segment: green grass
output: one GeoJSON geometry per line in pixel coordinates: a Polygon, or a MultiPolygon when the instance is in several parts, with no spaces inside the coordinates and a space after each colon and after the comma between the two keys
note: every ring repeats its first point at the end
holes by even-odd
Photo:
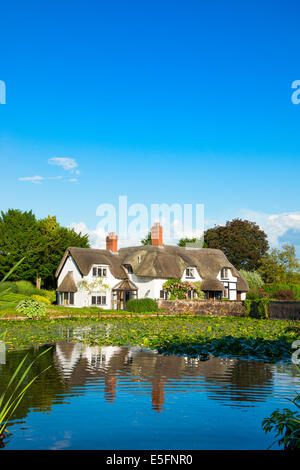
{"type": "Polygon", "coordinates": [[[6,339],[9,349],[18,348],[28,348],[34,345],[47,344],[66,339],[73,341],[79,341],[90,344],[105,345],[135,345],[156,349],[160,352],[193,356],[204,360],[211,356],[228,355],[236,357],[254,358],[271,361],[290,360],[292,352],[291,344],[294,340],[299,339],[300,332],[298,322],[275,320],[260,320],[249,318],[192,316],[172,317],[167,316],[143,318],[133,316],[129,318],[77,318],[33,321],[29,320],[21,321],[0,322],[0,332],[7,330],[6,339]]]}
{"type": "MultiPolygon", "coordinates": [[[[65,306],[53,305],[46,305],[46,312],[48,318],[53,318],[62,316],[69,317],[77,317],[85,316],[87,317],[103,315],[137,315],[140,313],[126,311],[122,310],[107,310],[96,307],[87,307],[77,308],[65,306]]],[[[1,296],[0,305],[8,303],[14,301],[18,302],[25,299],[30,297],[19,294],[14,294],[10,293],[1,296]]],[[[0,318],[8,318],[17,316],[26,318],[26,316],[16,312],[16,307],[13,305],[0,310],[0,318]]],[[[154,315],[161,314],[162,310],[158,311],[152,312],[143,312],[142,315],[154,315]]]]}

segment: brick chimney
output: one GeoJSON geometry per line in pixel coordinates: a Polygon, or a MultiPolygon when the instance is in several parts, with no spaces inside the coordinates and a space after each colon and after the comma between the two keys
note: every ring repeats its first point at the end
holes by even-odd
{"type": "Polygon", "coordinates": [[[154,224],[154,225],[151,229],[151,233],[152,245],[163,247],[163,229],[159,222],[158,222],[154,224]]]}
{"type": "Polygon", "coordinates": [[[116,232],[109,232],[106,238],[106,250],[109,250],[113,252],[113,253],[117,253],[118,249],[118,236],[114,233],[116,232]]]}

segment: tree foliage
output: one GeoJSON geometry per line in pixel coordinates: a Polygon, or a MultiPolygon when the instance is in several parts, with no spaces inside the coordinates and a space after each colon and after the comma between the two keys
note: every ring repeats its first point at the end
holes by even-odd
{"type": "Polygon", "coordinates": [[[261,264],[259,271],[263,277],[266,283],[296,283],[299,279],[300,269],[300,265],[296,253],[294,245],[284,244],[281,250],[276,248],[273,249],[262,257],[261,264]]]}
{"type": "Polygon", "coordinates": [[[205,230],[204,239],[208,247],[222,250],[230,262],[238,269],[243,269],[249,271],[257,270],[260,265],[260,259],[267,253],[269,246],[265,232],[255,223],[247,220],[242,220],[237,218],[227,222],[225,226],[217,226],[206,231],[205,230]]]}
{"type": "Polygon", "coordinates": [[[142,244],[145,245],[151,245],[152,243],[152,241],[151,232],[148,232],[147,236],[143,239],[141,241],[142,244]]]}
{"type": "Polygon", "coordinates": [[[17,267],[11,276],[12,280],[27,280],[35,283],[38,278],[42,278],[43,286],[48,287],[55,287],[55,279],[54,275],[61,258],[67,247],[71,246],[84,247],[89,247],[88,235],[77,234],[74,230],[63,227],[58,223],[55,216],[37,220],[32,211],[24,212],[10,208],[6,213],[1,212],[0,223],[0,276],[3,275],[13,267],[20,259],[24,257],[22,264],[17,267]]]}
{"type": "Polygon", "coordinates": [[[258,272],[255,271],[251,272],[243,270],[239,270],[241,275],[247,283],[249,287],[249,289],[260,289],[263,287],[264,283],[264,282],[261,276],[258,272]]]}
{"type": "Polygon", "coordinates": [[[195,238],[189,238],[188,237],[180,239],[177,245],[183,247],[185,247],[189,245],[190,244],[194,244],[195,246],[195,248],[208,248],[207,244],[206,243],[203,239],[204,238],[199,238],[193,237],[195,238]]]}

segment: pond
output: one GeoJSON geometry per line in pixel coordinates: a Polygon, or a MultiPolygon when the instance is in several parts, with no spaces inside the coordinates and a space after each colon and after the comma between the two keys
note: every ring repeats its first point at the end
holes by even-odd
{"type": "MultiPolygon", "coordinates": [[[[294,375],[292,365],[285,363],[270,363],[261,361],[214,357],[204,361],[189,357],[159,354],[155,351],[137,347],[93,346],[76,342],[58,341],[48,352],[37,361],[32,371],[32,377],[48,365],[53,366],[33,384],[9,424],[10,435],[6,439],[2,450],[25,449],[169,449],[266,449],[273,441],[273,436],[264,434],[261,426],[262,420],[278,407],[283,408],[289,404],[285,399],[299,391],[299,378],[294,375]]],[[[17,365],[28,351],[18,350],[8,352],[4,364],[0,365],[0,395],[17,365]]],[[[29,351],[28,361],[48,347],[43,346],[29,351]]]]}

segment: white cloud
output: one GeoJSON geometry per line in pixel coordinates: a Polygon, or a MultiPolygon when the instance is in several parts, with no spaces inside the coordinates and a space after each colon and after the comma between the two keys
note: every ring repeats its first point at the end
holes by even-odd
{"type": "Polygon", "coordinates": [[[40,176],[36,175],[38,176],[24,177],[19,177],[18,180],[21,181],[28,181],[32,183],[39,184],[45,179],[44,177],[40,176]]]}
{"type": "Polygon", "coordinates": [[[74,183],[78,182],[78,179],[76,178],[70,178],[66,181],[74,183]]]}
{"type": "Polygon", "coordinates": [[[300,212],[287,212],[279,214],[269,214],[262,212],[258,212],[250,210],[242,210],[241,213],[242,217],[248,220],[256,222],[266,233],[268,237],[270,244],[275,247],[280,247],[280,239],[287,231],[291,230],[300,231],[300,212]]]}
{"type": "MultiPolygon", "coordinates": [[[[69,171],[73,174],[74,168],[78,167],[78,165],[74,158],[58,157],[53,157],[48,160],[48,163],[54,165],[61,166],[64,170],[69,171]]],[[[77,172],[80,170],[76,170],[76,173],[76,174],[80,174],[78,173],[77,172]]]]}
{"type": "Polygon", "coordinates": [[[77,233],[87,234],[89,236],[89,240],[92,248],[105,249],[105,244],[106,246],[105,240],[106,234],[103,228],[98,228],[95,230],[89,230],[85,223],[84,222],[80,222],[78,223],[74,222],[70,224],[69,228],[73,229],[77,233]]]}
{"type": "MultiPolygon", "coordinates": [[[[273,214],[249,210],[241,210],[237,216],[257,223],[266,233],[271,246],[274,247],[280,247],[285,234],[292,233],[296,240],[300,231],[300,212],[273,214]],[[298,235],[295,238],[295,232],[298,235]]],[[[88,234],[91,245],[94,248],[105,249],[105,239],[107,234],[101,226],[94,230],[90,230],[83,221],[78,223],[73,223],[69,226],[79,233],[88,234]]],[[[180,238],[187,237],[199,237],[199,233],[192,230],[183,232],[181,225],[175,219],[170,235],[175,237],[168,240],[164,237],[164,242],[168,244],[175,244],[180,238]]],[[[140,245],[142,239],[148,234],[135,232],[126,239],[119,238],[118,243],[119,248],[130,246],[140,245]]],[[[216,225],[225,225],[226,219],[205,220],[205,227],[216,225]]],[[[160,221],[163,226],[163,220],[160,221]]]]}

